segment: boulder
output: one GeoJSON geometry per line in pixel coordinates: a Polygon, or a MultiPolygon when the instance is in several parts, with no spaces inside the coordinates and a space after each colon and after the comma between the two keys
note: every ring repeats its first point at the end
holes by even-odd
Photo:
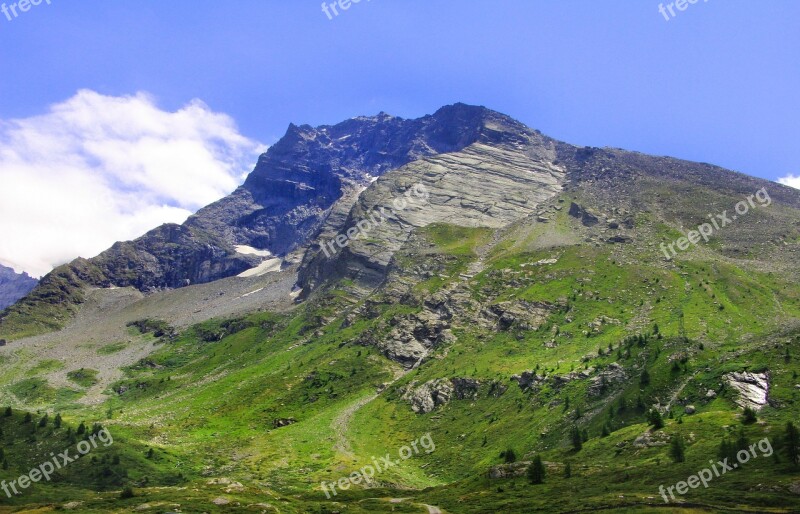
{"type": "Polygon", "coordinates": [[[576,203],[572,201],[569,211],[569,215],[579,219],[584,226],[590,227],[595,225],[599,222],[599,218],[587,209],[576,203]]]}
{"type": "Polygon", "coordinates": [[[735,401],[740,407],[744,408],[749,407],[755,410],[759,410],[768,403],[769,385],[769,377],[767,373],[754,373],[745,371],[728,373],[723,377],[731,388],[738,392],[738,397],[735,401]]]}

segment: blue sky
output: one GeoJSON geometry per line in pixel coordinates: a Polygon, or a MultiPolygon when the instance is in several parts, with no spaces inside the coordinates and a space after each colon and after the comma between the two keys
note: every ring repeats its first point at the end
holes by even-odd
{"type": "MultiPolygon", "coordinates": [[[[220,136],[188,128],[193,123],[220,129],[223,149],[209,151],[208,173],[215,193],[176,199],[174,188],[152,188],[149,199],[163,210],[178,209],[164,221],[180,218],[211,196],[223,194],[231,185],[214,166],[220,163],[236,181],[254,162],[255,149],[276,142],[290,122],[318,125],[381,111],[415,118],[457,101],[484,105],[508,114],[556,138],[580,145],[610,146],[713,163],[772,180],[800,174],[800,59],[800,1],[700,0],[666,22],[655,1],[422,0],[362,0],[331,20],[323,13],[320,0],[154,1],[50,0],[9,20],[0,13],[0,129],[0,145],[21,139],[55,141],[68,130],[73,144],[82,138],[100,141],[142,133],[125,116],[142,121],[132,103],[159,120],[172,113],[166,125],[188,135],[180,141],[216,149],[220,136]],[[74,119],[93,120],[115,99],[128,99],[117,122],[105,119],[102,138],[74,119]],[[60,129],[54,134],[52,117],[58,115],[60,129]]],[[[125,182],[124,173],[146,173],[147,163],[105,176],[96,163],[112,167],[114,159],[83,148],[80,161],[113,192],[118,188],[139,191],[125,182]]],[[[117,233],[110,227],[103,240],[43,261],[64,261],[77,251],[89,256],[110,238],[128,237],[160,218],[154,214],[117,233]]],[[[44,142],[36,147],[39,183],[62,172],[57,165],[45,163],[49,148],[44,142]]],[[[10,255],[32,242],[19,239],[14,248],[0,246],[0,261],[31,270],[29,255],[22,259],[10,255]]],[[[14,155],[18,178],[30,163],[26,156],[14,155]]],[[[72,161],[71,146],[53,143],[62,148],[59,159],[72,161]]],[[[142,206],[125,205],[113,208],[134,216],[142,206]]],[[[0,218],[20,216],[0,202],[0,218]]],[[[0,161],[0,187],[12,184],[0,161]]],[[[183,158],[171,156],[160,164],[183,158]]]]}

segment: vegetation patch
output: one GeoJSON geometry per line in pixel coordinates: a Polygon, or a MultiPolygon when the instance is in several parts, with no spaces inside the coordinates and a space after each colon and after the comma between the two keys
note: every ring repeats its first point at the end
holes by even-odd
{"type": "Polygon", "coordinates": [[[81,369],[68,372],[67,377],[73,382],[83,387],[90,387],[98,383],[97,374],[98,376],[98,371],[91,369],[81,368],[81,369]]]}

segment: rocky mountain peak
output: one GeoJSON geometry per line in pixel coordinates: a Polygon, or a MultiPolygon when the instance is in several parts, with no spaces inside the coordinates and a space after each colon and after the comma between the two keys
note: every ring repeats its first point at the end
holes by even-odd
{"type": "Polygon", "coordinates": [[[36,285],[39,282],[24,272],[20,274],[16,273],[12,268],[4,266],[0,263],[0,311],[11,305],[31,291],[36,285]]]}

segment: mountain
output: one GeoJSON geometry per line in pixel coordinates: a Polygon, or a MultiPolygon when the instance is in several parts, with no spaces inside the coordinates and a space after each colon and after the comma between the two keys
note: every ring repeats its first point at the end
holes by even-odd
{"type": "Polygon", "coordinates": [[[15,302],[29,293],[36,285],[38,281],[24,273],[18,274],[12,269],[4,266],[0,263],[0,311],[15,303],[15,302]]]}
{"type": "Polygon", "coordinates": [[[473,143],[481,135],[486,117],[499,116],[483,108],[457,104],[416,120],[406,120],[383,114],[373,117],[358,117],[333,126],[313,127],[290,125],[285,136],[262,156],[244,184],[227,197],[201,210],[181,225],[165,224],[134,241],[117,243],[93,259],[79,259],[55,270],[43,278],[41,285],[14,311],[5,314],[0,320],[11,318],[11,324],[17,328],[18,312],[45,311],[34,328],[14,329],[5,335],[12,337],[62,327],[83,300],[83,287],[133,287],[144,292],[208,282],[241,273],[258,265],[264,251],[283,257],[306,244],[320,229],[325,219],[349,208],[358,193],[376,177],[410,162],[427,156],[456,151],[473,143]],[[51,308],[54,296],[62,305],[57,311],[51,308]]]}
{"type": "Polygon", "coordinates": [[[9,464],[0,479],[13,480],[54,452],[69,447],[80,422],[101,424],[114,434],[116,444],[98,454],[96,463],[63,470],[57,481],[11,501],[21,510],[44,502],[89,513],[168,507],[190,512],[213,512],[236,508],[264,512],[577,512],[603,510],[646,512],[667,506],[678,512],[796,512],[800,501],[800,457],[787,442],[800,412],[800,191],[711,165],[609,148],[582,147],[560,142],[490,109],[457,104],[415,121],[380,115],[322,127],[295,126],[262,157],[241,188],[178,225],[163,226],[132,242],[119,243],[94,259],[80,259],[47,275],[31,294],[1,314],[0,335],[10,342],[0,349],[0,404],[13,405],[11,416],[0,419],[0,441],[9,464]],[[741,469],[713,476],[707,487],[676,486],[724,459],[741,469]],[[24,422],[24,412],[63,412],[64,427],[24,422]],[[528,469],[538,461],[534,483],[527,478],[528,469]]]}

